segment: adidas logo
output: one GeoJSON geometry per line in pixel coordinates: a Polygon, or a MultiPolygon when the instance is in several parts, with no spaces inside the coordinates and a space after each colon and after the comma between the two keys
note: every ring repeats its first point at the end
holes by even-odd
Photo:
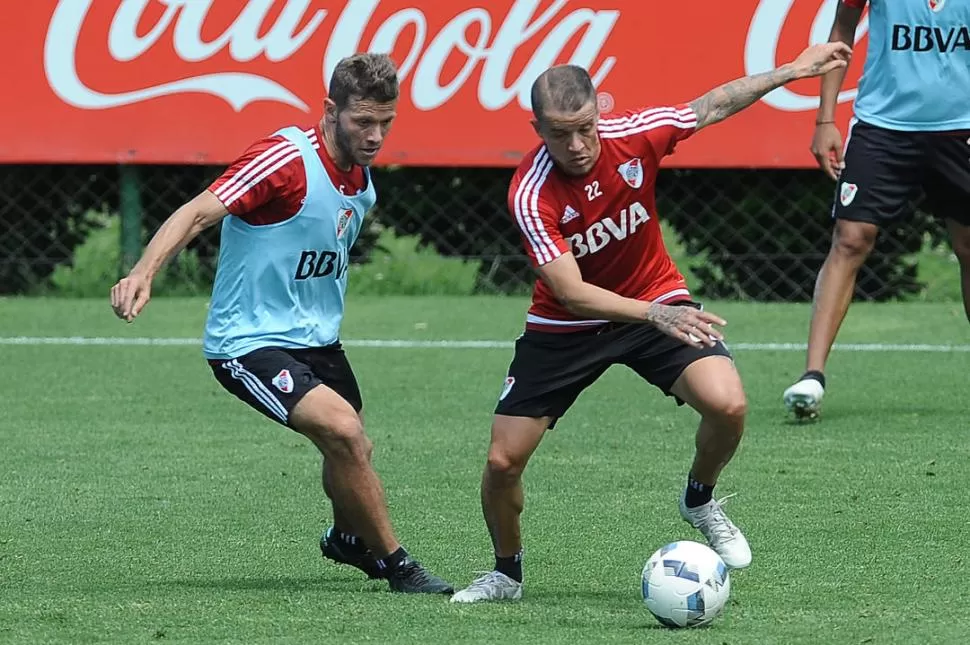
{"type": "Polygon", "coordinates": [[[581,216],[575,209],[574,210],[571,206],[567,205],[564,211],[564,213],[560,221],[561,224],[565,224],[581,216]]]}

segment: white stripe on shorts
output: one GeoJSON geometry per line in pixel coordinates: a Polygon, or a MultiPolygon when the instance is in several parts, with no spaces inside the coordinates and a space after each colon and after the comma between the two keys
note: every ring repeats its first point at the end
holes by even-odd
{"type": "Polygon", "coordinates": [[[241,382],[252,395],[267,408],[270,412],[284,423],[287,423],[288,415],[286,408],[256,376],[244,368],[236,359],[221,364],[223,368],[229,370],[233,378],[241,382]]]}

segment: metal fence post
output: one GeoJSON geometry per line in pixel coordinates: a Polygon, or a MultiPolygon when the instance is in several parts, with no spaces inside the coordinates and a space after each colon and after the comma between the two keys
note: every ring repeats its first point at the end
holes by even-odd
{"type": "Polygon", "coordinates": [[[142,243],[141,239],[144,213],[141,202],[141,185],[137,166],[126,164],[120,165],[119,207],[121,219],[121,269],[123,275],[128,273],[140,257],[142,243]]]}

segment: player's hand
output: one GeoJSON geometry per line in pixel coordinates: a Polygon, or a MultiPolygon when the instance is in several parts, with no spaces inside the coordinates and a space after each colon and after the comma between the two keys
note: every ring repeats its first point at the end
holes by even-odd
{"type": "Polygon", "coordinates": [[[671,306],[654,303],[649,307],[647,314],[647,320],[664,333],[686,344],[696,348],[711,347],[723,339],[723,334],[712,325],[726,325],[726,321],[711,313],[701,311],[690,306],[671,306]]]}
{"type": "Polygon", "coordinates": [[[116,316],[130,323],[136,318],[150,300],[151,294],[151,280],[146,276],[132,272],[113,286],[110,293],[112,308],[116,316]]]}
{"type": "Polygon", "coordinates": [[[791,63],[797,78],[805,78],[821,76],[836,69],[847,67],[852,55],[852,50],[848,45],[842,42],[832,42],[812,46],[806,49],[791,63]]]}
{"type": "Polygon", "coordinates": [[[841,134],[836,125],[832,123],[824,123],[816,126],[811,146],[811,150],[822,170],[833,180],[837,180],[844,168],[843,145],[841,134]]]}

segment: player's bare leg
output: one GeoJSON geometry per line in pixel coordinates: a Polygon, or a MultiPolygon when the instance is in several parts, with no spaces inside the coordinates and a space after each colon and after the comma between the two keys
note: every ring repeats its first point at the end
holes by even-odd
{"type": "Polygon", "coordinates": [[[503,558],[515,556],[522,549],[519,518],[523,509],[524,499],[521,477],[529,459],[539,444],[551,420],[546,417],[540,418],[513,417],[496,415],[492,428],[491,441],[481,487],[482,508],[497,557],[503,558]]]}
{"type": "Polygon", "coordinates": [[[970,322],[970,226],[960,224],[952,220],[946,220],[951,239],[951,245],[960,265],[962,293],[966,316],[970,322]]]}
{"type": "Polygon", "coordinates": [[[730,568],[747,567],[751,561],[751,551],[742,533],[725,515],[719,502],[713,499],[713,491],[722,470],[733,457],[743,434],[747,405],[742,383],[731,359],[723,356],[707,356],[689,365],[671,388],[672,392],[701,414],[701,421],[695,438],[696,450],[686,489],[680,503],[682,517],[703,533],[712,547],[730,568]]]}
{"type": "Polygon", "coordinates": [[[294,408],[290,416],[292,427],[309,438],[324,455],[326,466],[326,486],[338,512],[346,514],[345,519],[360,536],[376,558],[376,565],[382,577],[387,577],[392,589],[405,592],[451,593],[451,586],[430,574],[410,558],[393,533],[381,483],[370,462],[372,444],[365,434],[360,418],[350,404],[330,388],[319,385],[306,394],[294,408]]]}
{"type": "MultiPolygon", "coordinates": [[[[347,513],[341,509],[340,504],[334,498],[333,494],[332,474],[328,471],[325,457],[322,461],[322,482],[324,491],[326,495],[331,502],[333,515],[333,528],[338,531],[351,534],[356,537],[357,533],[353,526],[347,513]]],[[[358,415],[363,426],[363,410],[358,415]]],[[[368,454],[368,461],[370,461],[372,450],[368,454]]]]}
{"type": "Polygon", "coordinates": [[[333,524],[335,528],[356,535],[356,530],[349,518],[349,514],[343,511],[339,502],[334,499],[332,477],[332,472],[327,469],[326,459],[322,459],[322,476],[323,488],[326,495],[331,502],[333,515],[333,524]]]}
{"type": "Polygon", "coordinates": [[[470,586],[456,593],[451,601],[465,603],[485,601],[521,599],[522,588],[522,547],[520,525],[520,516],[524,507],[524,494],[521,477],[529,459],[539,444],[551,421],[550,417],[534,418],[495,415],[491,433],[491,441],[481,486],[481,497],[483,513],[495,551],[495,569],[472,582],[470,586]]]}
{"type": "Polygon", "coordinates": [[[806,361],[806,371],[799,381],[786,390],[783,397],[786,407],[800,419],[815,419],[818,415],[825,385],[824,371],[827,359],[852,300],[858,272],[873,249],[878,233],[878,227],[871,223],[842,220],[836,220],[831,248],[818,276],[815,287],[806,361]]]}
{"type": "Polygon", "coordinates": [[[326,459],[322,459],[322,478],[324,492],[331,502],[333,514],[333,523],[320,537],[320,547],[323,557],[342,564],[348,564],[357,568],[372,578],[380,578],[383,574],[378,567],[376,558],[362,538],[360,538],[350,519],[350,514],[342,510],[340,502],[334,498],[332,481],[333,477],[331,470],[327,468],[326,459]]]}

